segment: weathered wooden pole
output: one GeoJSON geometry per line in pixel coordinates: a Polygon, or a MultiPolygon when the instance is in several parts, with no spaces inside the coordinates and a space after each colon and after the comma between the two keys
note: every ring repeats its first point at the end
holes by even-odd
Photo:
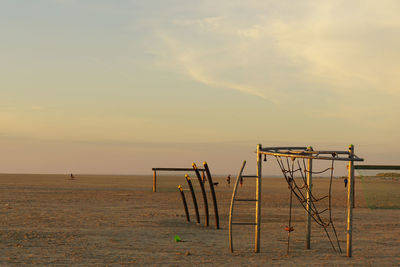
{"type": "Polygon", "coordinates": [[[202,193],[203,198],[204,202],[205,218],[205,226],[208,227],[209,225],[209,214],[207,198],[205,190],[203,181],[198,168],[197,167],[195,163],[192,163],[192,166],[195,172],[199,182],[202,193]]]}
{"type": "MultiPolygon", "coordinates": [[[[354,161],[353,163],[353,178],[354,180],[352,189],[353,193],[353,208],[355,208],[355,187],[356,183],[355,176],[354,165],[354,161]]],[[[353,147],[353,155],[354,153],[354,145],[353,147]]]]}
{"type": "MultiPolygon", "coordinates": [[[[348,166],[348,187],[347,208],[347,248],[346,253],[347,257],[352,257],[352,233],[353,229],[352,225],[353,219],[354,195],[354,190],[353,192],[354,184],[354,163],[353,161],[349,161],[348,166]]],[[[354,155],[354,146],[350,144],[349,149],[349,158],[352,159],[354,155]]]]}
{"type": "Polygon", "coordinates": [[[256,222],[255,231],[255,252],[258,253],[260,252],[260,240],[261,220],[261,186],[262,166],[262,154],[260,154],[260,150],[262,149],[262,145],[258,143],[257,148],[257,173],[256,194],[256,209],[255,224],[256,222]]]}
{"type": "Polygon", "coordinates": [[[219,222],[218,208],[216,196],[214,188],[214,184],[212,178],[207,162],[203,162],[203,164],[205,171],[207,175],[208,181],[210,188],[210,192],[211,192],[214,209],[215,219],[216,229],[220,229],[219,222]]]}
{"type": "Polygon", "coordinates": [[[180,192],[183,203],[186,216],[188,222],[190,222],[190,218],[188,209],[186,199],[181,185],[179,185],[178,188],[180,192]]]}
{"type": "MultiPolygon", "coordinates": [[[[306,248],[309,249],[312,247],[310,246],[311,240],[311,204],[312,184],[312,159],[308,159],[308,164],[307,169],[308,167],[307,174],[307,205],[306,207],[307,211],[306,230],[306,248]]],[[[312,147],[310,147],[306,150],[308,150],[312,151],[312,147]]]]}
{"type": "Polygon", "coordinates": [[[156,170],[153,170],[153,192],[156,192],[156,170]]]}
{"type": "Polygon", "coordinates": [[[188,174],[186,174],[185,177],[187,181],[192,197],[194,205],[195,212],[197,221],[197,223],[200,223],[200,218],[198,208],[197,202],[195,194],[192,183],[188,174]]]}

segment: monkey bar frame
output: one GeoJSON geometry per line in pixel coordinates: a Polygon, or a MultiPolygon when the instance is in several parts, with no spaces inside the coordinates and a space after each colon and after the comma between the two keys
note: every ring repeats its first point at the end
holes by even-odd
{"type": "MultiPolygon", "coordinates": [[[[267,156],[273,156],[295,158],[301,158],[308,159],[308,168],[312,169],[312,160],[327,160],[348,161],[348,177],[349,183],[347,195],[347,214],[346,253],[348,257],[352,256],[353,211],[354,205],[354,171],[355,167],[354,162],[364,160],[354,154],[354,145],[349,145],[348,150],[314,150],[310,147],[299,147],[295,146],[281,147],[265,147],[264,149],[260,143],[257,147],[257,174],[258,178],[257,187],[256,223],[255,234],[255,251],[257,254],[260,250],[260,246],[261,200],[261,187],[262,167],[261,161],[262,155],[267,156]]],[[[306,235],[306,246],[308,250],[310,247],[311,227],[310,222],[311,221],[309,212],[307,212],[306,235]]],[[[312,180],[311,171],[307,178],[308,193],[307,191],[307,207],[309,207],[310,196],[311,192],[312,180]]]]}

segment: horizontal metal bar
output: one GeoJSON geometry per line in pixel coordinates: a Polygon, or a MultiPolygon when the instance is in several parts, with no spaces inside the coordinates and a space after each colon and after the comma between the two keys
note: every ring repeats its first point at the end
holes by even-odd
{"type": "Polygon", "coordinates": [[[375,170],[400,170],[400,165],[354,165],[355,170],[356,169],[375,170]]]}
{"type": "Polygon", "coordinates": [[[261,151],[260,154],[270,155],[277,156],[295,158],[300,158],[313,159],[328,160],[347,161],[364,161],[364,159],[360,158],[359,159],[356,155],[354,158],[344,158],[336,157],[316,156],[304,155],[285,153],[273,152],[269,152],[261,151]]]}
{"type": "Polygon", "coordinates": [[[291,153],[296,154],[334,154],[342,154],[349,155],[349,151],[344,151],[326,150],[319,151],[309,150],[295,150],[281,149],[285,151],[280,151],[272,149],[270,150],[262,150],[262,152],[282,153],[286,153],[287,154],[291,153]]]}
{"type": "Polygon", "coordinates": [[[232,222],[232,225],[258,225],[254,222],[232,222]]]}
{"type": "Polygon", "coordinates": [[[235,199],[235,201],[257,201],[257,199],[235,199]]]}
{"type": "Polygon", "coordinates": [[[333,153],[338,154],[347,154],[348,156],[349,152],[347,151],[335,151],[331,150],[333,151],[288,151],[291,153],[297,153],[314,154],[335,154],[333,153]]]}
{"type": "MultiPolygon", "coordinates": [[[[194,169],[192,168],[152,168],[153,171],[194,171],[194,169]]],[[[197,169],[200,171],[205,171],[205,169],[199,168],[197,169]]]]}
{"type": "Polygon", "coordinates": [[[263,148],[259,151],[268,152],[280,152],[277,150],[289,150],[286,152],[291,153],[298,153],[317,154],[330,154],[334,153],[339,154],[349,154],[349,151],[345,151],[325,150],[318,151],[310,150],[306,150],[309,148],[305,147],[266,147],[268,148],[263,148]]]}
{"type": "Polygon", "coordinates": [[[258,176],[256,175],[243,175],[240,177],[247,178],[258,178],[258,176]]]}
{"type": "Polygon", "coordinates": [[[285,150],[300,149],[305,150],[308,148],[306,147],[265,147],[267,148],[262,148],[261,151],[276,150],[285,150]]]}

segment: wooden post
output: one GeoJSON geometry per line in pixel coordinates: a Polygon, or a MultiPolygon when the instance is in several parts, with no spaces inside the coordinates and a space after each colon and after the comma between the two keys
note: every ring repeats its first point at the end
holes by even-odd
{"type": "MultiPolygon", "coordinates": [[[[356,183],[355,176],[354,172],[355,174],[354,167],[354,162],[352,162],[353,164],[352,163],[353,169],[353,178],[354,180],[352,189],[353,193],[353,208],[355,208],[355,187],[356,183]]],[[[354,145],[353,147],[353,156],[354,154],[354,145]]]]}
{"type": "Polygon", "coordinates": [[[153,170],[153,192],[156,192],[156,170],[153,170]]]}
{"type": "MultiPolygon", "coordinates": [[[[307,211],[306,230],[306,249],[310,249],[312,247],[310,246],[311,240],[311,203],[312,183],[312,159],[308,159],[307,184],[307,207],[306,205],[307,211]]],[[[306,150],[308,150],[312,151],[312,147],[310,147],[306,150]]]]}
{"type": "Polygon", "coordinates": [[[188,209],[186,199],[181,185],[179,185],[178,188],[180,192],[183,203],[186,216],[188,222],[190,222],[190,218],[188,209]]]}
{"type": "MultiPolygon", "coordinates": [[[[349,160],[348,165],[348,187],[347,208],[347,254],[346,252],[347,257],[352,257],[352,232],[353,230],[352,226],[353,218],[354,196],[354,190],[353,192],[354,184],[354,162],[349,160]]],[[[353,158],[354,152],[354,146],[350,144],[349,149],[349,158],[353,158]]]]}
{"type": "Polygon", "coordinates": [[[209,225],[209,214],[207,198],[205,190],[203,181],[198,168],[197,167],[195,163],[192,163],[192,166],[195,172],[199,182],[201,189],[203,197],[204,202],[205,218],[205,226],[208,227],[209,225]]]}
{"type": "Polygon", "coordinates": [[[261,186],[262,166],[262,154],[260,154],[260,151],[263,145],[259,144],[257,146],[257,174],[256,195],[256,209],[255,224],[256,222],[255,231],[255,252],[258,253],[260,252],[260,239],[261,219],[261,186]]]}
{"type": "Polygon", "coordinates": [[[207,162],[204,162],[203,165],[208,178],[208,182],[210,187],[210,192],[211,192],[214,209],[215,217],[216,229],[219,229],[219,219],[217,201],[212,178],[207,162]]]}
{"type": "Polygon", "coordinates": [[[192,183],[188,174],[186,174],[185,177],[187,181],[192,197],[194,205],[195,212],[197,221],[197,223],[200,223],[200,218],[198,208],[197,202],[195,194],[192,183]]]}

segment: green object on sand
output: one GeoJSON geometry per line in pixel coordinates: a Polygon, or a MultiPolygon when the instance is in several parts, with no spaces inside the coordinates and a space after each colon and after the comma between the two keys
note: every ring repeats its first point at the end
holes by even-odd
{"type": "Polygon", "coordinates": [[[174,238],[175,242],[180,242],[181,240],[181,238],[177,235],[175,235],[174,238]]]}

